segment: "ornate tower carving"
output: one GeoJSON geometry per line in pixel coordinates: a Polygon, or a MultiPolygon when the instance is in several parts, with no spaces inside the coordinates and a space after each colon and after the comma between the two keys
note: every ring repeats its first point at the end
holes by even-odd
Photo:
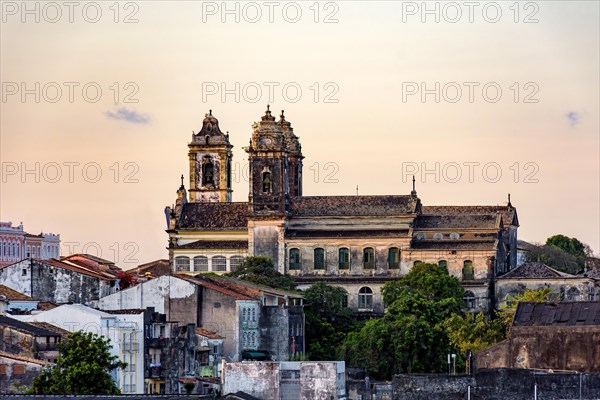
{"type": "Polygon", "coordinates": [[[291,197],[302,196],[302,164],[303,157],[298,136],[296,136],[290,122],[285,119],[284,110],[281,111],[280,119],[277,123],[284,136],[285,144],[288,154],[288,180],[289,196],[291,197]]]}
{"type": "Polygon", "coordinates": [[[261,121],[253,124],[253,132],[250,144],[245,150],[247,151],[250,171],[249,206],[251,215],[259,216],[283,216],[289,203],[288,154],[286,147],[286,138],[279,124],[275,120],[267,105],[267,110],[261,121]]]}
{"type": "Polygon", "coordinates": [[[190,202],[231,202],[232,191],[231,186],[231,174],[232,146],[229,141],[229,133],[223,134],[220,130],[218,121],[212,114],[212,109],[205,115],[202,128],[198,133],[192,134],[192,142],[188,144],[189,150],[190,184],[189,188],[190,202]]]}

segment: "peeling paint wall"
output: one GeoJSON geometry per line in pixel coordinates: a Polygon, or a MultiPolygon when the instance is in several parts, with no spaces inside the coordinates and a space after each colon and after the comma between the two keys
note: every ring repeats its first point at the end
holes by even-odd
{"type": "Polygon", "coordinates": [[[280,400],[279,380],[280,378],[280,364],[269,362],[252,362],[248,363],[224,363],[224,373],[223,395],[240,391],[245,392],[262,400],[280,400]]]}

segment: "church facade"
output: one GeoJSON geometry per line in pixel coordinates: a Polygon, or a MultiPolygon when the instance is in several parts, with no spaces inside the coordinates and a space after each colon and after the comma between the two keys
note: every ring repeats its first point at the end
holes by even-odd
{"type": "Polygon", "coordinates": [[[486,311],[494,306],[494,278],[516,267],[518,222],[516,210],[509,200],[506,205],[488,206],[427,206],[418,198],[415,188],[407,195],[304,196],[302,192],[302,172],[303,156],[300,142],[283,111],[277,120],[268,108],[260,121],[254,123],[249,145],[245,149],[249,162],[249,202],[231,202],[231,173],[232,147],[228,134],[223,134],[212,111],[206,114],[201,130],[193,135],[189,145],[189,189],[185,188],[183,175],[175,204],[166,208],[169,260],[173,272],[192,274],[205,272],[226,273],[238,267],[245,256],[259,255],[270,257],[280,272],[294,276],[299,288],[303,289],[320,280],[347,290],[347,306],[364,315],[382,314],[385,309],[380,290],[385,283],[409,272],[414,265],[421,262],[440,264],[460,280],[465,290],[465,308],[486,311]]]}

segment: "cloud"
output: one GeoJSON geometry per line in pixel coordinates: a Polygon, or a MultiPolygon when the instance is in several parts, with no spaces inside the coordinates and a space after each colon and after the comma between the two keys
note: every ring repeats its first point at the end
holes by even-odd
{"type": "Polygon", "coordinates": [[[141,114],[133,110],[129,110],[125,107],[121,107],[115,112],[111,111],[107,111],[105,114],[108,118],[112,119],[123,120],[131,123],[140,124],[148,124],[150,121],[150,117],[145,114],[141,114]]]}
{"type": "Polygon", "coordinates": [[[572,111],[566,114],[568,120],[569,126],[573,127],[579,123],[581,118],[581,116],[578,112],[572,111]]]}

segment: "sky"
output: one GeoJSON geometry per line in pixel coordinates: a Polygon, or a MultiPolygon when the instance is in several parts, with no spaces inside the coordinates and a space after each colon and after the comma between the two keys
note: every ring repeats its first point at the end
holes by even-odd
{"type": "Polygon", "coordinates": [[[417,192],[424,205],[506,204],[508,192],[519,214],[519,239],[540,243],[556,233],[578,238],[600,254],[600,188],[599,1],[472,2],[348,1],[325,2],[248,2],[154,1],[40,2],[2,1],[0,32],[0,156],[1,160],[0,221],[23,222],[26,231],[60,233],[62,255],[83,251],[111,260],[126,269],[167,256],[164,207],[174,203],[181,173],[189,187],[187,145],[201,127],[204,116],[211,109],[234,146],[233,201],[247,201],[248,190],[246,146],[252,133],[251,125],[263,115],[268,103],[276,116],[282,108],[304,147],[304,195],[346,195],[359,194],[409,194],[415,174],[417,192]]]}

